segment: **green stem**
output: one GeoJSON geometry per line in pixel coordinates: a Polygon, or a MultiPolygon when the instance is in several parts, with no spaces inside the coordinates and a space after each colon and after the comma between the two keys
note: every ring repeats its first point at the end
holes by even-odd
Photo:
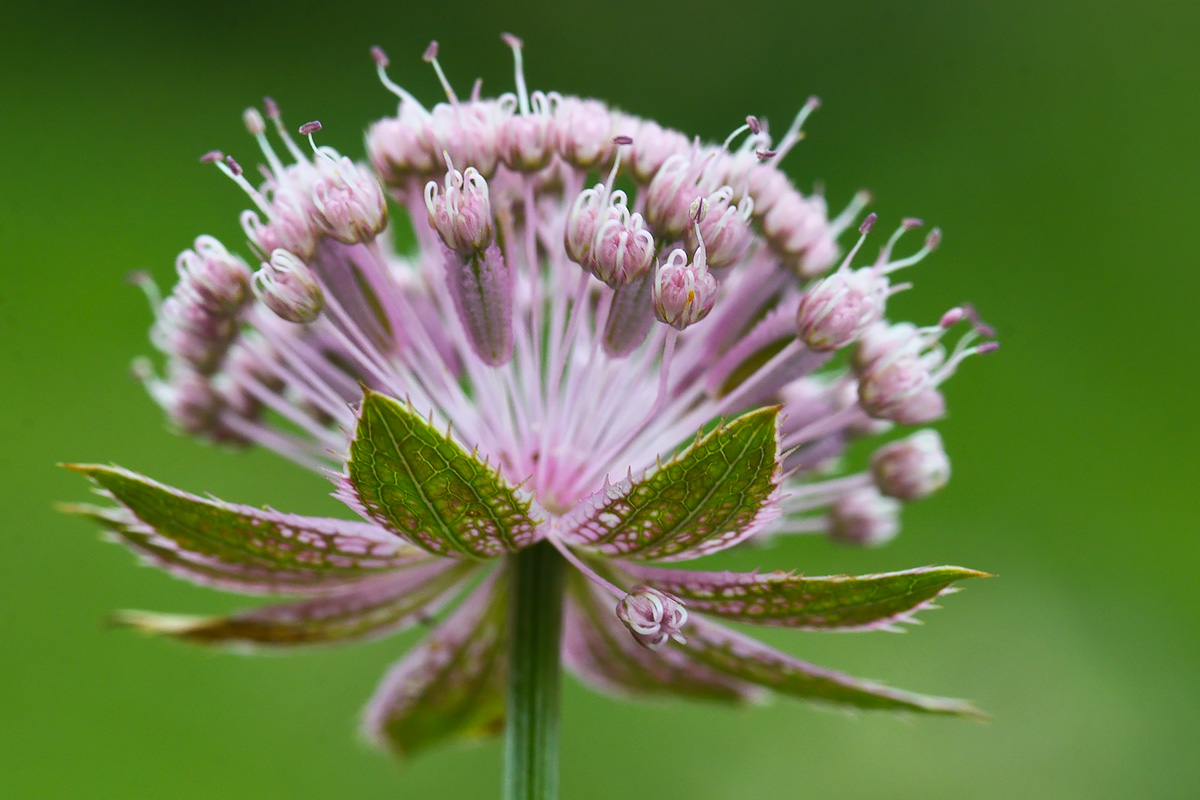
{"type": "Polygon", "coordinates": [[[566,562],[550,543],[543,541],[512,556],[510,579],[508,690],[506,713],[506,738],[504,800],[555,800],[558,795],[558,728],[560,697],[560,650],[564,583],[566,562]]]}

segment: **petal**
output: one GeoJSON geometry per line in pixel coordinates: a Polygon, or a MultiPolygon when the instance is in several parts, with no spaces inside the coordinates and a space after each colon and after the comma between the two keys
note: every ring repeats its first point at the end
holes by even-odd
{"type": "Polygon", "coordinates": [[[503,727],[504,707],[506,628],[505,585],[502,575],[493,574],[432,634],[389,671],[365,710],[362,730],[369,739],[399,755],[407,755],[450,738],[476,738],[498,734],[503,727]]]}
{"type": "Polygon", "coordinates": [[[754,410],[714,428],[676,458],[649,474],[608,485],[583,501],[559,523],[566,542],[610,555],[632,556],[640,560],[680,560],[694,558],[730,547],[757,532],[780,513],[777,505],[780,470],[778,455],[778,407],[754,410]]]}
{"type": "Polygon", "coordinates": [[[974,577],[985,577],[987,573],[951,566],[921,568],[897,572],[856,576],[805,577],[785,572],[760,573],[700,572],[658,568],[627,563],[618,565],[633,583],[644,584],[680,598],[689,610],[737,621],[810,630],[841,631],[884,629],[895,630],[898,623],[915,622],[914,613],[932,607],[933,598],[958,590],[950,585],[956,581],[974,577]]]}
{"type": "Polygon", "coordinates": [[[563,648],[564,664],[581,680],[607,693],[626,698],[652,694],[674,694],[694,698],[733,701],[753,700],[764,693],[744,681],[726,676],[690,660],[686,650],[668,647],[654,652],[638,644],[618,619],[614,611],[614,600],[577,575],[573,573],[565,613],[563,648]]]}
{"type": "Polygon", "coordinates": [[[485,558],[513,552],[536,541],[537,514],[531,500],[523,498],[495,470],[430,425],[409,406],[384,395],[368,390],[363,400],[347,466],[338,496],[366,517],[432,553],[485,558]]]}
{"type": "Polygon", "coordinates": [[[243,646],[286,646],[329,643],[338,641],[378,637],[398,632],[418,622],[429,619],[447,603],[478,566],[470,563],[445,559],[361,581],[337,592],[300,602],[267,606],[226,617],[194,617],[135,611],[122,612],[115,616],[115,621],[153,634],[165,634],[197,643],[243,646]]]}
{"type": "Polygon", "coordinates": [[[91,465],[70,466],[95,481],[121,507],[104,509],[86,505],[63,508],[103,523],[122,542],[154,564],[197,583],[250,593],[312,593],[326,591],[362,578],[426,560],[429,556],[375,525],[329,518],[305,517],[197,497],[120,468],[91,465]]]}
{"type": "Polygon", "coordinates": [[[691,659],[719,673],[788,695],[819,703],[851,708],[974,716],[982,715],[968,703],[957,699],[928,696],[897,690],[875,682],[858,679],[802,661],[728,628],[696,616],[686,629],[687,645],[677,646],[687,651],[691,659]]]}

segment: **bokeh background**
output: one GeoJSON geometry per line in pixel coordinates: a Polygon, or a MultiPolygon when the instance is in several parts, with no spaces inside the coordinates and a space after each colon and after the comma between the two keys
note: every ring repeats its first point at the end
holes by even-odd
{"type": "Polygon", "coordinates": [[[507,88],[512,68],[496,34],[511,29],[524,37],[532,85],[608,98],[635,112],[717,140],[749,112],[783,123],[811,92],[825,101],[786,167],[802,187],[823,178],[835,208],[861,186],[874,190],[886,229],[902,215],[920,215],[946,229],[944,249],[913,273],[919,289],[895,298],[896,317],[928,320],[968,297],[1001,329],[1001,352],[967,363],[947,389],[953,413],[941,426],[957,472],[944,494],[906,510],[904,535],[882,551],[848,551],[811,538],[718,559],[735,568],[798,566],[812,574],[955,563],[993,571],[904,635],[777,634],[770,640],[812,660],[914,689],[970,697],[995,716],[992,722],[839,716],[785,700],[749,711],[669,703],[631,706],[569,684],[564,700],[564,798],[1167,798],[1200,796],[1200,645],[1197,378],[1197,254],[1200,5],[1190,2],[864,2],[504,3],[113,3],[7,0],[0,29],[0,618],[0,796],[16,798],[495,797],[502,749],[497,742],[393,763],[355,740],[356,714],[382,672],[416,637],[288,657],[249,659],[103,629],[103,615],[122,606],[200,612],[231,610],[240,602],[140,568],[82,521],[55,514],[52,502],[85,498],[86,486],[55,461],[114,461],[189,489],[311,513],[337,510],[322,481],[261,452],[232,455],[173,436],[127,370],[132,356],[148,352],[146,302],[122,277],[144,267],[169,284],[173,256],[202,231],[237,242],[241,196],[196,156],[213,147],[247,154],[240,109],[271,92],[292,122],[321,118],[324,142],[361,156],[361,130],[395,103],[376,83],[366,48],[378,42],[392,54],[392,76],[431,101],[439,90],[419,54],[436,37],[452,82],[507,88]]]}

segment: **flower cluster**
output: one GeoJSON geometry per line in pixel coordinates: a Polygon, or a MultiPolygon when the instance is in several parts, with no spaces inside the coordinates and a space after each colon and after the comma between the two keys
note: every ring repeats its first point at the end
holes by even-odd
{"type": "Polygon", "coordinates": [[[877,216],[867,215],[845,255],[837,242],[863,211],[864,194],[831,220],[822,195],[801,193],[779,167],[817,103],[811,99],[777,140],[763,121],[749,116],[722,144],[709,144],[589,99],[526,89],[520,40],[506,35],[516,61],[516,90],[496,98],[459,97],[445,80],[433,45],[427,53],[448,98],[429,108],[389,79],[385,53],[373,50],[380,79],[400,100],[397,113],[370,126],[368,167],[316,143],[317,121],[291,135],[273,101],[243,117],[262,154],[261,183],[254,184],[233,157],[214,151],[203,158],[240,187],[252,205],[241,218],[258,271],[205,235],[178,259],[179,284],[158,306],[152,341],[165,356],[165,372],[139,367],[152,395],[181,430],[217,441],[265,447],[334,481],[337,495],[362,521],[303,517],[199,498],[118,468],[78,465],[116,506],[78,506],[148,561],[197,583],[250,593],[301,595],[303,599],[216,619],[128,613],[128,624],[196,641],[267,647],[376,636],[429,620],[470,586],[470,596],[386,679],[365,716],[370,736],[406,752],[442,736],[491,730],[502,709],[507,556],[546,540],[574,566],[567,591],[563,659],[584,680],[623,694],[665,692],[732,700],[767,690],[856,707],[964,714],[962,702],[907,693],[812,666],[723,627],[716,618],[824,631],[893,628],[974,571],[946,567],[850,578],[679,571],[645,563],[691,559],[763,537],[816,532],[848,545],[878,545],[897,534],[900,504],[925,497],[948,481],[949,464],[937,433],[924,429],[881,446],[864,473],[837,476],[838,458],[852,440],[938,419],[946,408],[940,386],[967,356],[993,349],[992,333],[969,307],[954,308],[929,327],[887,321],[894,275],[937,249],[936,228],[907,256],[895,252],[920,221],[905,218],[869,264],[857,260],[877,216]],[[396,251],[388,222],[397,210],[410,217],[416,241],[396,251]]]}

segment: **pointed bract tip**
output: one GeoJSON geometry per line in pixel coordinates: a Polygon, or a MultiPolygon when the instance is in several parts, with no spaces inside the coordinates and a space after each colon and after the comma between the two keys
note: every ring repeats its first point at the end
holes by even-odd
{"type": "Polygon", "coordinates": [[[437,40],[432,40],[427,47],[422,57],[425,62],[430,63],[437,58],[439,46],[437,40]]]}
{"type": "Polygon", "coordinates": [[[202,163],[215,163],[223,160],[225,156],[223,152],[219,150],[212,150],[205,153],[199,158],[202,163]]]}
{"type": "Polygon", "coordinates": [[[626,135],[619,135],[612,138],[612,143],[618,145],[629,145],[633,144],[633,137],[626,135]]]}
{"type": "Polygon", "coordinates": [[[907,217],[902,220],[901,224],[906,230],[910,230],[921,227],[925,224],[922,219],[913,217],[907,217]]]}
{"type": "Polygon", "coordinates": [[[371,47],[370,50],[371,56],[378,67],[385,68],[390,64],[389,59],[386,53],[381,47],[376,45],[371,47]]]}
{"type": "Polygon", "coordinates": [[[523,42],[520,38],[513,34],[508,32],[503,32],[500,37],[503,43],[507,46],[514,49],[523,49],[523,42]]]}
{"type": "Polygon", "coordinates": [[[859,226],[859,232],[864,235],[870,232],[877,220],[878,215],[873,212],[867,216],[859,226]]]}
{"type": "Polygon", "coordinates": [[[263,97],[263,105],[265,114],[268,119],[275,120],[280,118],[281,114],[279,107],[272,97],[268,96],[263,97]]]}
{"type": "Polygon", "coordinates": [[[319,131],[322,129],[322,122],[315,120],[307,122],[300,126],[298,130],[301,135],[310,135],[319,131]]]}
{"type": "Polygon", "coordinates": [[[224,161],[234,176],[240,176],[243,174],[243,170],[240,164],[231,156],[226,156],[224,161]]]}

